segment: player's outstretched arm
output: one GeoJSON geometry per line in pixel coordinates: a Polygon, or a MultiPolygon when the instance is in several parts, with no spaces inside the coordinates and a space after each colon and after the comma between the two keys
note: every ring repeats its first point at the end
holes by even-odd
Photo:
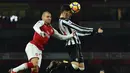
{"type": "Polygon", "coordinates": [[[68,35],[63,35],[59,33],[56,29],[52,29],[54,30],[54,32],[53,36],[58,39],[62,40],[66,40],[71,38],[74,37],[75,33],[74,31],[72,34],[68,35]]]}
{"type": "Polygon", "coordinates": [[[70,21],[72,24],[82,29],[87,30],[93,30],[93,28],[86,27],[80,26],[75,23],[71,21],[70,21]]]}
{"type": "Polygon", "coordinates": [[[64,24],[65,25],[76,30],[76,31],[85,32],[93,32],[93,28],[89,28],[80,26],[74,23],[69,20],[70,21],[63,20],[62,21],[64,24]]]}
{"type": "Polygon", "coordinates": [[[98,29],[94,29],[93,32],[81,33],[83,32],[76,32],[76,35],[80,36],[84,36],[93,35],[102,35],[103,31],[103,29],[99,28],[98,29]]]}
{"type": "Polygon", "coordinates": [[[81,36],[87,36],[92,34],[90,33],[82,33],[76,32],[76,35],[81,36]]]}

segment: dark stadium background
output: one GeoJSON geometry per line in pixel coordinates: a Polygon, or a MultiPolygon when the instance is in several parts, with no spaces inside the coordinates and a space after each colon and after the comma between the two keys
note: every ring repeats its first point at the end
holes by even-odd
{"type": "MultiPolygon", "coordinates": [[[[72,20],[79,24],[79,25],[88,27],[92,27],[96,29],[100,27],[102,27],[104,31],[103,35],[102,36],[96,35],[90,36],[80,37],[82,41],[82,50],[84,53],[85,60],[86,66],[86,71],[83,72],[86,73],[99,73],[100,70],[105,70],[105,73],[128,73],[130,72],[129,68],[130,68],[130,19],[130,1],[128,0],[0,0],[0,67],[1,73],[7,73],[8,69],[16,66],[23,62],[27,61],[24,51],[26,45],[32,38],[34,30],[33,31],[32,27],[40,18],[43,11],[50,11],[52,14],[52,26],[58,29],[58,19],[60,11],[60,7],[61,5],[66,3],[70,3],[74,1],[78,1],[81,5],[81,11],[78,13],[73,15],[72,20]],[[18,21],[16,22],[10,22],[9,18],[13,15],[18,16],[18,21]]],[[[64,45],[65,41],[60,41],[54,38],[51,38],[49,42],[45,47],[44,53],[44,58],[40,72],[41,73],[45,73],[45,69],[46,67],[49,63],[52,58],[56,59],[60,59],[60,60],[67,56],[66,53],[66,49],[64,49],[64,45]],[[65,54],[63,57],[56,57],[56,54],[65,54]]]]}

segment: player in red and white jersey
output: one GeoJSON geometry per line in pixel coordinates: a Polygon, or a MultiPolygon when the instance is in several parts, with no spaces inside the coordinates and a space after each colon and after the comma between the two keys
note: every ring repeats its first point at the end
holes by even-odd
{"type": "Polygon", "coordinates": [[[27,45],[25,49],[26,55],[27,53],[28,60],[29,62],[24,63],[20,65],[19,66],[9,70],[10,73],[16,73],[22,70],[24,70],[30,68],[31,68],[31,73],[38,73],[39,68],[40,68],[42,57],[42,50],[44,50],[44,47],[47,43],[51,35],[52,36],[53,36],[61,40],[66,40],[71,38],[75,35],[74,33],[76,32],[71,33],[73,34],[67,35],[62,35],[57,32],[57,30],[56,30],[50,25],[51,21],[51,13],[47,11],[45,12],[44,12],[42,16],[42,20],[40,20],[35,24],[33,28],[34,28],[35,32],[33,38],[27,45]]]}

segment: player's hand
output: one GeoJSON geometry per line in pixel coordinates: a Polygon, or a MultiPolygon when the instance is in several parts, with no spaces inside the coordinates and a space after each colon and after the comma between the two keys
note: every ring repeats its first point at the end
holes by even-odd
{"type": "Polygon", "coordinates": [[[104,70],[100,70],[100,73],[105,73],[104,70]]]}
{"type": "Polygon", "coordinates": [[[45,36],[44,32],[42,32],[39,34],[43,37],[45,37],[45,36]]]}
{"type": "Polygon", "coordinates": [[[103,33],[103,29],[99,28],[98,29],[98,33],[103,33]]]}
{"type": "Polygon", "coordinates": [[[49,38],[50,37],[47,33],[43,32],[41,32],[40,35],[44,37],[47,36],[49,38]]]}
{"type": "Polygon", "coordinates": [[[45,37],[46,35],[49,39],[51,37],[46,33],[45,32],[45,37]]]}

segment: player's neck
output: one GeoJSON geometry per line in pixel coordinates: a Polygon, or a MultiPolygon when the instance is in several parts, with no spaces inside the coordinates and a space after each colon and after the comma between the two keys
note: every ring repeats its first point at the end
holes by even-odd
{"type": "Polygon", "coordinates": [[[45,23],[45,25],[50,25],[50,23],[45,23]]]}
{"type": "Polygon", "coordinates": [[[49,22],[48,24],[47,22],[46,25],[50,26],[49,22]]]}

